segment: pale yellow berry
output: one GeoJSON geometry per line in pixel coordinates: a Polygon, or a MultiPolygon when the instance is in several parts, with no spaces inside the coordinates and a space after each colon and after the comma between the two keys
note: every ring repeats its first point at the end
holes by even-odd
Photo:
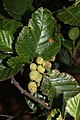
{"type": "Polygon", "coordinates": [[[36,70],[37,66],[35,63],[31,63],[30,66],[30,70],[36,70]]]}
{"type": "Polygon", "coordinates": [[[36,70],[32,70],[29,74],[30,79],[32,80],[36,80],[38,76],[38,73],[40,73],[36,70]]]}
{"type": "Polygon", "coordinates": [[[28,90],[33,94],[37,92],[37,84],[34,82],[30,82],[28,85],[28,90]]]}
{"type": "Polygon", "coordinates": [[[38,88],[40,85],[40,83],[42,79],[42,74],[39,74],[39,75],[36,81],[37,83],[38,88]]]}
{"type": "Polygon", "coordinates": [[[53,56],[50,61],[53,61],[54,62],[56,58],[56,56],[53,56]]]}
{"type": "Polygon", "coordinates": [[[42,80],[42,74],[39,73],[38,76],[35,81],[36,82],[38,83],[39,82],[42,80]]]}
{"type": "Polygon", "coordinates": [[[43,62],[43,58],[39,57],[37,57],[36,61],[38,64],[42,64],[43,62]]]}
{"type": "Polygon", "coordinates": [[[45,68],[41,65],[38,65],[37,69],[40,73],[44,73],[45,72],[45,68]]]}
{"type": "Polygon", "coordinates": [[[43,67],[48,68],[50,69],[52,65],[49,61],[43,61],[43,65],[42,63],[43,67]]]}

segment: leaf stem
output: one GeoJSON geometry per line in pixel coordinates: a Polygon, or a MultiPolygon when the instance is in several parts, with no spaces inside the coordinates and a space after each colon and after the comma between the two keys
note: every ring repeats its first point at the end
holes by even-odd
{"type": "Polygon", "coordinates": [[[75,49],[75,40],[73,40],[73,53],[75,49]]]}

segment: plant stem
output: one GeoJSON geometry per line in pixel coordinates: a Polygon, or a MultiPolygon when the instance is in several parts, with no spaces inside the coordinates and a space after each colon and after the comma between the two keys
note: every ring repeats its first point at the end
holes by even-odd
{"type": "Polygon", "coordinates": [[[14,77],[11,78],[11,83],[15,85],[21,93],[33,100],[38,103],[45,107],[47,110],[51,110],[51,108],[44,102],[37,98],[33,96],[21,87],[18,82],[14,79],[14,77]]]}
{"type": "Polygon", "coordinates": [[[14,116],[12,116],[1,114],[0,113],[0,117],[5,117],[7,119],[5,120],[10,120],[16,117],[14,116]]]}
{"type": "Polygon", "coordinates": [[[75,39],[73,42],[73,52],[74,54],[75,46],[75,39]]]}

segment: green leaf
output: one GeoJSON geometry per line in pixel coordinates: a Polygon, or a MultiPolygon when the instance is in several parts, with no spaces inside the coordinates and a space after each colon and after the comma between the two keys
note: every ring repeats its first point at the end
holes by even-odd
{"type": "Polygon", "coordinates": [[[79,67],[80,67],[80,40],[78,41],[73,53],[73,57],[76,62],[77,62],[79,67]]]}
{"type": "Polygon", "coordinates": [[[0,15],[0,29],[3,30],[9,31],[10,33],[14,34],[18,27],[19,28],[21,25],[22,27],[22,23],[15,21],[17,20],[12,19],[8,19],[4,17],[2,18],[0,15]]]}
{"type": "Polygon", "coordinates": [[[67,50],[63,49],[59,52],[59,58],[60,62],[65,64],[66,65],[71,65],[71,59],[69,53],[68,54],[67,50]]]}
{"type": "Polygon", "coordinates": [[[0,50],[3,51],[9,52],[12,51],[12,47],[13,37],[11,33],[7,31],[1,30],[0,31],[0,50]]]}
{"type": "Polygon", "coordinates": [[[6,67],[2,64],[0,64],[0,81],[8,79],[17,73],[21,68],[20,66],[16,66],[15,69],[10,68],[6,67]]]}
{"type": "Polygon", "coordinates": [[[54,118],[56,114],[58,114],[59,111],[55,109],[53,109],[49,115],[48,114],[47,120],[52,120],[52,118],[54,118]]]}
{"type": "Polygon", "coordinates": [[[32,18],[29,23],[29,26],[24,27],[19,35],[16,46],[16,50],[18,54],[19,55],[23,55],[27,57],[29,59],[31,59],[37,56],[41,56],[45,59],[49,59],[56,54],[57,54],[60,49],[61,44],[60,42],[60,38],[59,34],[58,36],[51,44],[48,40],[53,37],[53,33],[55,32],[55,27],[56,23],[50,12],[51,11],[46,10],[48,9],[39,8],[39,9],[35,11],[32,15],[32,18]]]}
{"type": "Polygon", "coordinates": [[[58,19],[66,24],[72,25],[76,26],[74,25],[79,26],[80,26],[80,19],[79,21],[80,17],[80,4],[76,5],[74,5],[67,8],[62,8],[64,9],[60,11],[57,15],[58,19]]]}
{"type": "Polygon", "coordinates": [[[62,42],[62,46],[66,49],[68,50],[66,51],[68,51],[71,56],[72,54],[72,49],[73,45],[72,47],[73,44],[71,40],[70,39],[66,39],[66,40],[62,42]]]}
{"type": "MultiPolygon", "coordinates": [[[[57,69],[53,70],[48,73],[48,77],[44,78],[43,82],[42,80],[42,84],[41,88],[43,86],[44,89],[48,82],[51,82],[52,86],[54,86],[56,88],[57,94],[56,95],[60,93],[63,93],[63,96],[66,101],[69,97],[72,97],[76,95],[76,94],[80,92],[80,87],[75,79],[76,78],[74,78],[70,75],[66,73],[60,73],[59,70],[55,70],[57,69]]],[[[49,89],[50,91],[50,88],[49,89]]]]}
{"type": "Polygon", "coordinates": [[[4,66],[3,64],[3,60],[10,57],[10,55],[2,54],[0,54],[0,81],[5,80],[9,78],[15,74],[21,69],[21,65],[16,65],[14,69],[13,69],[9,67],[4,66]]]}
{"type": "Polygon", "coordinates": [[[6,54],[4,54],[0,53],[0,61],[2,61],[2,60],[10,57],[12,55],[6,54]]]}
{"type": "Polygon", "coordinates": [[[30,10],[32,6],[31,3],[33,1],[29,0],[3,0],[3,4],[5,9],[11,16],[15,18],[15,19],[20,21],[22,16],[26,11],[30,10]]]}
{"type": "Polygon", "coordinates": [[[75,120],[80,120],[80,93],[78,94],[74,97],[71,98],[67,101],[66,110],[70,115],[74,117],[75,120]]]}
{"type": "Polygon", "coordinates": [[[55,87],[50,83],[52,82],[47,81],[47,80],[46,76],[43,80],[43,81],[46,80],[46,82],[43,82],[41,88],[42,93],[48,97],[50,102],[50,106],[52,106],[53,102],[54,99],[56,95],[56,91],[55,87]]]}
{"type": "Polygon", "coordinates": [[[80,34],[80,32],[79,27],[73,27],[68,31],[68,35],[70,39],[74,41],[79,38],[80,34]]]}
{"type": "Polygon", "coordinates": [[[80,40],[79,40],[76,46],[76,48],[80,48],[80,40]]]}
{"type": "Polygon", "coordinates": [[[26,61],[25,60],[26,58],[27,62],[29,62],[25,56],[21,57],[23,56],[17,56],[15,57],[11,57],[10,60],[9,58],[7,62],[10,67],[13,68],[14,68],[18,65],[24,64],[26,61]]]}

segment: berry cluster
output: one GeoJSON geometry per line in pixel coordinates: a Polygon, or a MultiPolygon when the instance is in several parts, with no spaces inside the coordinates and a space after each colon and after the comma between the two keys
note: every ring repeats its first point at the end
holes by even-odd
{"type": "MultiPolygon", "coordinates": [[[[28,86],[28,90],[33,94],[37,92],[37,87],[41,86],[40,85],[40,83],[42,79],[44,74],[45,74],[46,68],[51,69],[51,63],[48,61],[43,60],[43,58],[41,57],[37,57],[36,62],[37,63],[31,63],[30,66],[30,70],[31,70],[29,74],[29,75],[31,82],[29,82],[28,86]]],[[[52,58],[51,60],[56,60],[52,58]]]]}

